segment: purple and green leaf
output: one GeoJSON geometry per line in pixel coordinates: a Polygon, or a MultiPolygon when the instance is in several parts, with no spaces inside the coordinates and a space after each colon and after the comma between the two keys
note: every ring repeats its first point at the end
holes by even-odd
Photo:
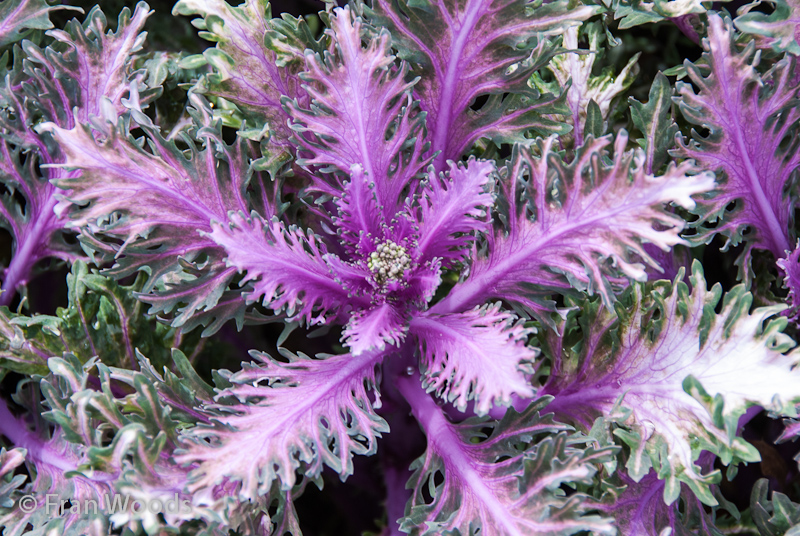
{"type": "MultiPolygon", "coordinates": [[[[0,206],[0,224],[11,232],[14,239],[13,258],[4,272],[0,304],[9,305],[18,290],[23,291],[33,274],[34,267],[43,259],[56,258],[71,262],[80,257],[76,248],[65,241],[64,236],[68,222],[56,210],[59,197],[64,193],[54,182],[74,177],[75,173],[54,166],[64,163],[64,154],[49,137],[35,128],[38,123],[49,121],[65,129],[73,129],[76,123],[86,123],[105,108],[119,112],[123,109],[122,100],[128,95],[130,83],[139,86],[132,63],[141,51],[146,33],[141,31],[151,11],[142,1],[133,14],[126,8],[120,13],[116,32],[106,32],[108,25],[105,15],[97,7],[91,11],[82,25],[75,20],[69,22],[64,30],[53,30],[47,33],[58,42],[43,49],[27,41],[23,45],[26,57],[6,79],[0,91],[0,99],[5,105],[0,115],[1,138],[0,143],[0,180],[6,187],[0,206]],[[24,210],[15,196],[15,192],[24,198],[24,210]]],[[[159,89],[142,87],[142,101],[153,98],[159,89]]]]}
{"type": "Polygon", "coordinates": [[[488,138],[498,143],[512,143],[524,140],[527,131],[542,135],[567,132],[566,125],[549,119],[549,114],[566,113],[563,102],[553,95],[542,95],[528,84],[528,78],[556,53],[556,47],[546,38],[558,35],[597,13],[599,8],[561,0],[535,6],[526,0],[467,1],[439,0],[408,1],[404,0],[380,0],[364,11],[371,23],[389,30],[399,57],[411,64],[412,73],[420,77],[415,87],[415,94],[427,116],[432,152],[437,154],[434,163],[437,171],[443,170],[448,160],[457,160],[480,138],[488,138]],[[488,101],[477,112],[469,108],[478,97],[488,97],[488,101]]]}
{"type": "Polygon", "coordinates": [[[528,145],[516,145],[511,159],[501,173],[502,193],[497,216],[505,224],[488,237],[486,254],[474,260],[467,278],[456,285],[446,298],[431,308],[436,313],[462,312],[492,299],[502,299],[523,305],[539,315],[553,307],[545,296],[555,291],[567,292],[572,288],[600,294],[607,304],[612,302],[615,290],[625,286],[629,279],[645,280],[645,265],[658,266],[643,248],[646,243],[664,250],[685,242],[679,235],[685,220],[665,208],[670,203],[685,207],[694,207],[693,196],[710,190],[714,183],[709,173],[696,174],[697,168],[688,162],[669,166],[662,176],[646,175],[642,150],[626,151],[627,135],[624,131],[617,135],[613,157],[606,150],[612,136],[589,140],[578,151],[570,164],[553,148],[555,137],[528,145]]]}
{"type": "Polygon", "coordinates": [[[212,221],[226,221],[229,211],[248,212],[255,207],[269,216],[276,215],[276,201],[268,189],[277,186],[278,182],[271,183],[251,167],[252,147],[240,137],[231,146],[223,140],[219,122],[214,120],[200,97],[193,96],[196,142],[184,133],[180,138],[189,148],[181,151],[175,140],[165,140],[147,116],[137,110],[132,111],[135,122],[148,136],[138,140],[129,135],[125,120],[111,116],[93,119],[92,124],[65,129],[53,123],[46,123],[39,129],[51,134],[60,144],[66,160],[61,166],[81,171],[78,176],[59,181],[58,186],[65,190],[64,208],[71,226],[81,227],[88,236],[87,245],[101,253],[113,255],[118,263],[107,272],[119,278],[143,270],[149,275],[141,298],[153,305],[151,312],[176,312],[172,325],[189,330],[200,323],[207,325],[206,333],[213,333],[228,319],[235,318],[240,325],[244,321],[246,304],[240,291],[227,289],[236,277],[236,269],[225,265],[225,253],[209,236],[212,221]]]}
{"type": "Polygon", "coordinates": [[[287,123],[289,116],[280,104],[283,97],[306,99],[298,73],[304,68],[303,63],[296,61],[306,48],[320,52],[324,47],[323,43],[315,41],[308,30],[305,21],[288,16],[273,21],[268,0],[249,0],[235,8],[223,0],[180,0],[173,9],[173,15],[200,16],[192,23],[201,30],[200,36],[217,44],[204,52],[202,59],[198,57],[187,58],[186,62],[194,67],[201,63],[208,63],[214,70],[199,80],[195,91],[235,104],[238,114],[237,118],[227,118],[229,125],[239,128],[241,136],[258,141],[262,141],[263,166],[276,178],[281,168],[293,158],[294,151],[291,141],[292,132],[287,123]]]}
{"type": "Polygon", "coordinates": [[[50,19],[50,12],[55,10],[66,9],[82,11],[78,8],[69,6],[53,5],[46,0],[4,0],[0,5],[0,47],[16,42],[24,38],[33,30],[46,30],[54,27],[50,19]]]}
{"type": "Polygon", "coordinates": [[[739,278],[748,282],[752,279],[750,260],[753,248],[770,251],[776,259],[784,258],[796,240],[793,231],[794,209],[798,201],[792,194],[800,161],[798,122],[800,115],[797,99],[799,85],[794,76],[795,60],[787,55],[762,74],[758,71],[759,56],[753,40],[741,47],[737,42],[731,21],[713,13],[709,18],[709,37],[705,40],[702,64],[685,63],[692,85],[679,81],[675,100],[682,114],[690,123],[708,131],[706,136],[694,131],[688,140],[678,137],[679,146],[672,154],[693,159],[701,166],[718,174],[718,187],[699,198],[693,213],[700,217],[692,225],[697,230],[686,238],[695,243],[708,243],[717,233],[726,238],[725,248],[744,242],[744,251],[738,259],[739,278]]]}
{"type": "MultiPolygon", "coordinates": [[[[353,194],[375,199],[381,218],[360,222],[362,231],[377,234],[379,222],[389,222],[398,211],[410,182],[423,168],[422,154],[425,150],[423,124],[425,116],[414,106],[406,64],[396,66],[390,50],[391,37],[385,29],[368,39],[366,48],[362,46],[363,22],[347,7],[330,16],[331,27],[328,31],[332,46],[332,52],[315,53],[308,51],[305,57],[307,71],[300,75],[306,83],[304,87],[310,98],[310,108],[304,108],[295,100],[286,99],[284,103],[293,121],[292,126],[299,144],[298,165],[351,175],[353,166],[361,166],[366,187],[353,194]]],[[[342,197],[345,190],[340,183],[328,184],[316,179],[312,189],[336,197],[342,197]]],[[[371,199],[364,199],[357,208],[372,203],[371,199]]]]}
{"type": "MultiPolygon", "coordinates": [[[[663,493],[667,504],[677,499],[682,481],[706,504],[717,504],[707,487],[718,478],[718,473],[703,474],[695,464],[701,449],[717,454],[725,466],[736,460],[755,461],[760,458],[755,448],[736,435],[739,416],[755,404],[779,414],[795,416],[795,404],[800,401],[799,370],[792,368],[797,356],[792,339],[781,331],[788,323],[781,317],[769,320],[784,306],[763,307],[750,312],[752,298],[740,284],[725,295],[719,315],[714,312],[722,293],[718,285],[708,291],[699,262],[695,261],[690,291],[682,280],[656,282],[648,295],[639,286],[633,287],[613,312],[585,301],[580,326],[583,342],[575,347],[569,336],[549,342],[555,359],[551,378],[538,394],[555,396],[550,408],[560,417],[588,427],[594,419],[613,410],[621,397],[623,406],[632,410],[627,429],[615,432],[632,451],[626,467],[631,478],[638,481],[653,467],[667,483],[663,493]],[[741,377],[748,377],[746,390],[740,389],[741,377]]],[[[564,327],[564,334],[575,329],[564,327]]]]}
{"type": "Polygon", "coordinates": [[[767,14],[759,10],[752,9],[757,7],[759,3],[754,3],[744,6],[737,11],[738,15],[734,21],[737,29],[748,34],[755,35],[760,45],[768,46],[777,52],[787,52],[795,56],[800,55],[800,3],[796,0],[770,0],[774,6],[772,12],[767,14]]]}
{"type": "Polygon", "coordinates": [[[524,327],[513,314],[503,311],[497,304],[493,306],[484,306],[465,313],[444,315],[422,314],[411,319],[409,331],[419,340],[422,382],[427,391],[432,392],[450,402],[461,411],[465,411],[469,401],[474,400],[474,411],[479,415],[485,415],[493,405],[511,405],[511,394],[530,399],[535,394],[527,377],[534,372],[533,364],[539,352],[527,346],[528,337],[533,331],[524,327]]]}
{"type": "Polygon", "coordinates": [[[533,402],[522,414],[511,410],[498,422],[473,419],[457,424],[451,422],[440,407],[422,391],[417,377],[399,377],[396,384],[411,405],[413,413],[428,437],[427,451],[412,464],[413,475],[408,484],[414,491],[400,529],[414,535],[473,534],[479,531],[487,536],[521,536],[527,534],[566,536],[585,531],[610,536],[618,533],[609,519],[587,513],[581,492],[566,496],[560,487],[589,483],[597,473],[599,465],[613,458],[616,447],[595,448],[591,445],[580,449],[568,434],[570,427],[552,421],[552,414],[540,415],[547,403],[547,398],[533,402]]]}
{"type": "Polygon", "coordinates": [[[371,455],[376,451],[376,439],[389,430],[385,422],[373,409],[381,405],[376,386],[376,370],[383,356],[381,352],[365,352],[357,356],[346,354],[319,359],[298,356],[285,363],[263,354],[253,354],[261,363],[244,364],[243,370],[226,377],[230,385],[216,396],[217,402],[203,408],[213,424],[197,426],[184,434],[185,450],[177,459],[181,464],[194,464],[190,486],[191,491],[212,490],[222,485],[237,484],[239,500],[255,499],[268,493],[275,482],[285,491],[295,487],[298,471],[310,479],[318,478],[324,466],[330,467],[343,478],[353,473],[352,458],[354,454],[371,455]]]}

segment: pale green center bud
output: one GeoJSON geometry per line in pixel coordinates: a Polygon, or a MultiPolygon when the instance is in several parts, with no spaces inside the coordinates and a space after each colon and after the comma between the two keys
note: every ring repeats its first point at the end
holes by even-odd
{"type": "Polygon", "coordinates": [[[389,281],[396,281],[402,278],[406,270],[410,268],[411,260],[404,247],[401,246],[390,240],[377,245],[376,251],[372,252],[367,261],[369,269],[375,274],[374,277],[378,284],[383,284],[389,281]]]}

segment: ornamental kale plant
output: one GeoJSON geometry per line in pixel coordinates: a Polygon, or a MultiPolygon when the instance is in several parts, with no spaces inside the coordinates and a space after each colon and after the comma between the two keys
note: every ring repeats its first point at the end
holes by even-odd
{"type": "Polygon", "coordinates": [[[669,0],[354,0],[350,3],[184,0],[168,5],[57,5],[45,0],[1,0],[0,10],[0,218],[3,267],[0,306],[0,535],[370,535],[557,536],[799,535],[800,523],[798,320],[800,316],[800,237],[794,215],[800,204],[800,7],[792,0],[732,4],[669,0]]]}

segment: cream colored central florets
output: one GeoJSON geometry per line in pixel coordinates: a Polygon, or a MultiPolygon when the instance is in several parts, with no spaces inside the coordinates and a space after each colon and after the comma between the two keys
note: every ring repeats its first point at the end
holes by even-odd
{"type": "Polygon", "coordinates": [[[406,270],[410,268],[411,260],[407,253],[405,248],[390,240],[377,245],[376,251],[372,252],[368,260],[368,267],[374,274],[375,281],[379,284],[383,284],[389,281],[396,281],[402,278],[406,270]]]}

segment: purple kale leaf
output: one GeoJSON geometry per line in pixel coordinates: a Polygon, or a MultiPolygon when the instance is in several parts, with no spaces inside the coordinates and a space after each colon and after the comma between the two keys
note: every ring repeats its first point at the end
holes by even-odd
{"type": "Polygon", "coordinates": [[[454,287],[447,297],[432,308],[435,313],[462,311],[493,298],[520,304],[540,315],[553,307],[547,296],[554,291],[565,292],[572,288],[599,293],[608,304],[613,300],[613,291],[631,279],[644,280],[644,265],[657,266],[642,246],[649,243],[663,250],[684,242],[678,235],[684,224],[684,219],[664,209],[666,202],[688,207],[694,206],[693,195],[707,191],[714,186],[710,174],[693,174],[698,170],[690,163],[669,166],[662,176],[647,175],[644,170],[644,154],[640,151],[624,151],[628,138],[624,131],[616,136],[614,157],[607,156],[606,148],[611,142],[611,136],[590,140],[579,149],[572,162],[565,162],[554,148],[555,137],[534,144],[515,146],[513,156],[504,169],[498,217],[505,224],[489,235],[486,254],[474,260],[467,278],[454,287]]]}
{"type": "Polygon", "coordinates": [[[292,132],[287,124],[288,115],[280,105],[284,97],[306,99],[297,73],[303,65],[302,56],[305,49],[322,51],[324,44],[314,40],[304,20],[285,15],[283,20],[272,18],[270,5],[266,0],[248,0],[238,7],[232,7],[223,0],[202,1],[194,0],[181,0],[174,6],[173,15],[200,15],[193,24],[202,30],[201,37],[217,43],[215,47],[206,50],[201,58],[186,58],[195,67],[200,63],[208,63],[215,71],[206,75],[198,81],[195,91],[235,105],[235,117],[224,116],[227,124],[241,129],[239,134],[255,141],[263,140],[261,165],[274,176],[294,156],[294,148],[290,142],[292,132]]]}
{"type": "Polygon", "coordinates": [[[790,305],[790,309],[786,314],[796,321],[800,312],[800,243],[796,248],[784,258],[779,259],[776,263],[785,275],[784,281],[784,285],[788,290],[787,301],[790,305]]]}
{"type": "Polygon", "coordinates": [[[529,75],[547,63],[556,50],[547,37],[557,35],[595,14],[599,9],[588,5],[576,6],[564,0],[543,4],[532,10],[526,0],[479,1],[457,2],[450,0],[412,2],[379,0],[365,13],[374,25],[389,29],[400,57],[410,63],[414,74],[421,78],[414,89],[422,108],[426,112],[432,151],[437,152],[435,167],[437,171],[445,170],[447,161],[457,159],[480,138],[489,138],[498,143],[512,143],[525,139],[524,133],[530,131],[540,134],[565,133],[564,125],[547,118],[549,114],[566,113],[562,102],[552,95],[541,95],[528,84],[529,75]],[[488,96],[488,101],[476,112],[469,107],[479,97],[488,96]]]}
{"type": "MultiPolygon", "coordinates": [[[[145,34],[140,31],[150,13],[146,4],[141,3],[132,16],[127,9],[120,13],[117,32],[106,32],[108,22],[99,8],[92,9],[83,25],[74,20],[68,23],[66,30],[51,30],[48,34],[58,42],[43,49],[27,41],[23,45],[27,58],[17,64],[0,89],[0,125],[2,132],[0,143],[0,181],[7,187],[0,204],[0,224],[11,232],[14,238],[13,258],[4,272],[0,304],[9,305],[17,290],[23,290],[39,261],[53,257],[68,261],[79,258],[78,252],[64,240],[63,234],[68,222],[56,213],[58,198],[65,193],[54,183],[59,180],[74,177],[76,173],[57,167],[65,161],[65,155],[49,136],[35,129],[38,123],[51,122],[63,129],[72,129],[77,124],[85,124],[91,116],[100,114],[103,107],[120,111],[129,87],[131,77],[137,77],[131,64],[142,48],[145,34]],[[14,194],[21,195],[25,200],[23,209],[14,194]]],[[[155,95],[153,89],[142,93],[144,102],[155,95]]]]}
{"type": "Polygon", "coordinates": [[[242,370],[227,377],[230,386],[214,397],[218,402],[206,405],[205,412],[216,425],[195,427],[183,436],[188,447],[177,458],[178,462],[196,467],[191,475],[191,491],[214,490],[235,483],[240,500],[255,499],[268,493],[274,483],[287,492],[296,485],[296,471],[312,479],[318,478],[325,464],[344,477],[352,473],[352,455],[357,454],[369,455],[375,452],[377,438],[389,429],[374,409],[380,406],[377,390],[375,371],[383,353],[372,351],[356,356],[345,354],[318,359],[294,355],[289,363],[282,363],[264,354],[253,354],[261,363],[245,364],[242,370]]]}
{"type": "Polygon", "coordinates": [[[588,502],[579,492],[566,497],[560,487],[590,483],[601,465],[611,459],[618,447],[580,448],[580,440],[569,436],[570,427],[552,421],[552,414],[540,415],[547,403],[547,398],[533,402],[522,414],[511,410],[499,422],[471,419],[455,425],[448,419],[441,408],[421,391],[417,377],[398,378],[397,386],[411,405],[413,413],[428,436],[428,449],[412,465],[414,473],[409,483],[415,492],[401,521],[401,530],[419,535],[482,533],[491,536],[507,536],[525,534],[568,536],[585,530],[598,535],[618,534],[610,519],[586,513],[588,502]]]}
{"type": "Polygon", "coordinates": [[[423,375],[423,386],[452,403],[462,411],[466,410],[468,401],[472,398],[476,399],[474,410],[480,414],[486,414],[493,403],[506,406],[510,405],[512,395],[532,397],[534,393],[527,376],[534,372],[533,364],[539,352],[527,345],[528,336],[533,330],[524,328],[513,314],[503,311],[497,305],[478,308],[461,314],[442,315],[424,314],[412,319],[410,329],[420,343],[420,364],[423,375]]]}
{"type": "Polygon", "coordinates": [[[717,471],[705,475],[695,464],[701,449],[717,454],[725,466],[736,460],[751,461],[759,459],[756,449],[736,435],[738,420],[749,406],[757,405],[779,414],[795,416],[794,404],[800,401],[797,379],[800,371],[792,368],[798,351],[784,354],[796,344],[783,332],[786,319],[766,320],[785,306],[762,307],[749,313],[752,297],[740,284],[725,295],[719,315],[713,312],[722,295],[719,285],[707,290],[699,262],[695,261],[690,294],[684,282],[658,282],[646,296],[638,286],[632,288],[614,312],[584,302],[581,321],[582,343],[576,346],[572,335],[577,326],[563,327],[564,338],[548,337],[554,361],[552,375],[540,393],[556,397],[549,408],[559,416],[588,428],[596,417],[612,414],[619,401],[632,412],[624,428],[615,432],[632,450],[626,467],[631,478],[638,481],[653,468],[667,484],[663,491],[665,501],[670,504],[678,498],[681,482],[687,484],[701,501],[712,506],[717,502],[707,487],[718,479],[717,471]],[[748,377],[748,388],[744,391],[739,387],[742,376],[748,377]]]}
{"type": "MultiPolygon", "coordinates": [[[[349,212],[369,210],[375,204],[382,209],[379,216],[388,221],[397,213],[411,179],[422,171],[424,163],[420,157],[424,149],[422,127],[425,116],[414,106],[411,91],[412,84],[406,81],[408,69],[404,62],[397,68],[390,50],[391,36],[384,29],[370,39],[368,48],[362,48],[363,22],[348,8],[330,18],[330,28],[327,32],[332,42],[332,51],[319,54],[308,51],[305,58],[307,69],[301,76],[308,83],[304,86],[311,99],[310,108],[304,108],[296,101],[285,99],[286,108],[293,120],[292,127],[299,145],[298,164],[323,171],[338,171],[350,175],[353,167],[359,165],[365,178],[345,185],[340,181],[326,184],[327,176],[317,178],[312,175],[312,191],[326,194],[339,198],[344,217],[359,217],[349,212]]],[[[351,222],[367,232],[378,232],[365,226],[376,226],[380,223],[372,213],[370,220],[351,222]]]]}
{"type": "Polygon", "coordinates": [[[248,211],[255,206],[270,217],[275,214],[273,193],[267,189],[280,186],[278,181],[263,187],[261,176],[250,164],[253,151],[249,141],[239,138],[231,146],[223,140],[219,121],[213,119],[211,111],[199,96],[192,96],[193,131],[200,143],[183,134],[180,139],[190,147],[183,153],[175,140],[166,140],[149,118],[138,110],[133,112],[136,123],[147,135],[146,139],[136,139],[129,135],[126,119],[118,119],[113,112],[69,129],[48,122],[39,129],[50,133],[59,142],[66,159],[64,166],[81,172],[59,181],[57,185],[65,190],[67,217],[71,225],[82,227],[88,245],[99,252],[113,255],[117,263],[108,273],[120,277],[144,270],[150,276],[142,290],[154,312],[177,312],[172,325],[188,330],[201,323],[207,326],[207,333],[215,332],[227,319],[235,318],[240,324],[245,318],[245,304],[240,292],[227,290],[237,271],[225,265],[221,249],[201,231],[209,231],[212,219],[227,218],[228,211],[248,211]]]}
{"type": "MultiPolygon", "coordinates": [[[[26,466],[30,467],[35,477],[11,492],[13,504],[9,509],[8,504],[0,504],[0,526],[4,526],[4,536],[19,536],[30,533],[30,527],[44,534],[47,530],[65,534],[82,534],[97,536],[107,533],[108,525],[101,515],[87,516],[72,514],[67,507],[62,516],[45,505],[49,502],[60,505],[62,501],[81,501],[94,500],[102,505],[103,495],[111,492],[108,475],[99,473],[89,477],[81,475],[67,477],[66,473],[78,470],[79,466],[85,459],[79,445],[69,443],[59,428],[49,437],[30,428],[25,419],[13,415],[5,401],[0,398],[0,432],[19,448],[13,452],[23,456],[26,466]],[[36,508],[28,509],[32,503],[19,502],[25,496],[33,497],[36,508]]],[[[18,464],[20,459],[8,460],[18,464]]],[[[19,475],[24,482],[25,476],[19,475]]]]}
{"type": "MultiPolygon", "coordinates": [[[[715,525],[713,516],[706,512],[707,507],[702,504],[686,485],[681,486],[679,500],[669,506],[665,504],[662,497],[666,483],[658,478],[655,471],[651,471],[638,482],[622,471],[617,471],[608,482],[615,482],[618,486],[594,507],[606,514],[613,516],[616,527],[621,535],[662,536],[669,529],[675,534],[686,536],[723,536],[715,525]]],[[[724,499],[717,490],[714,497],[724,502],[724,499]]],[[[740,515],[734,508],[735,515],[740,515]]],[[[730,508],[729,503],[723,506],[730,508]]]]}
{"type": "Polygon", "coordinates": [[[796,240],[792,229],[797,196],[791,193],[796,186],[796,171],[800,165],[800,153],[796,149],[798,142],[797,127],[800,111],[795,103],[799,84],[794,78],[795,60],[787,56],[775,63],[763,74],[758,71],[759,55],[752,40],[742,48],[738,43],[730,21],[712,13],[709,17],[709,36],[704,42],[703,63],[686,64],[690,80],[697,89],[686,83],[678,83],[676,102],[684,117],[692,124],[708,130],[708,136],[694,132],[690,140],[679,137],[676,155],[693,159],[705,168],[719,174],[718,188],[699,199],[694,213],[698,215],[695,233],[687,237],[695,243],[708,243],[716,233],[727,238],[726,247],[744,242],[744,251],[738,259],[739,277],[749,282],[752,277],[750,262],[753,248],[770,251],[776,259],[784,258],[796,240]]]}

